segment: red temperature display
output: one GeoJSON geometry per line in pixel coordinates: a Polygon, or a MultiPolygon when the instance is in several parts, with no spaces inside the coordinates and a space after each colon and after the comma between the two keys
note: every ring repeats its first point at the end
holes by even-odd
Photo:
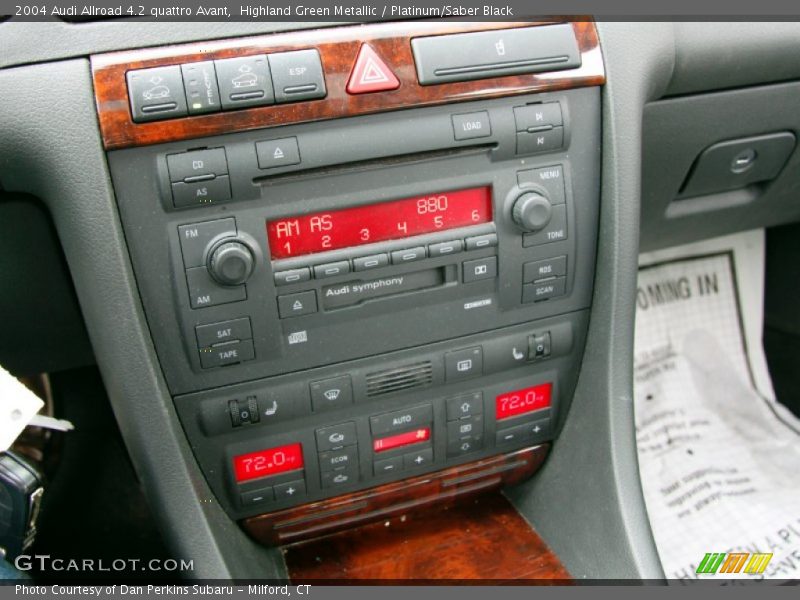
{"type": "Polygon", "coordinates": [[[430,439],[430,427],[425,427],[411,431],[373,440],[373,450],[377,453],[412,444],[423,442],[430,439]]]}
{"type": "Polygon", "coordinates": [[[489,186],[455,191],[428,194],[421,196],[338,210],[285,218],[267,222],[267,233],[272,259],[280,259],[366,244],[483,223],[490,222],[492,217],[491,192],[489,186]]]}
{"type": "Polygon", "coordinates": [[[551,405],[552,383],[545,383],[539,385],[503,394],[496,397],[496,419],[500,420],[550,407],[551,405]]]}
{"type": "Polygon", "coordinates": [[[303,468],[304,464],[301,443],[291,444],[237,456],[233,459],[235,479],[239,483],[258,478],[303,468]]]}

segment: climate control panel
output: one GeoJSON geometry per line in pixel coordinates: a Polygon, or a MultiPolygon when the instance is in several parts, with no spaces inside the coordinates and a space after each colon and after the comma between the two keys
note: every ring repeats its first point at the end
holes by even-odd
{"type": "Polygon", "coordinates": [[[483,335],[303,373],[236,386],[221,394],[213,392],[176,397],[176,406],[206,474],[226,509],[236,518],[284,508],[356,490],[552,440],[568,406],[577,354],[587,316],[585,312],[483,335]]]}

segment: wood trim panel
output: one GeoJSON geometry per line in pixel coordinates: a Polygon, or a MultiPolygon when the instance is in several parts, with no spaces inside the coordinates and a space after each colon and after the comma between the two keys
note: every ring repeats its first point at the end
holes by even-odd
{"type": "Polygon", "coordinates": [[[321,501],[249,518],[242,521],[243,528],[256,540],[271,545],[280,545],[330,534],[350,528],[405,515],[434,506],[441,508],[453,506],[455,502],[497,489],[504,485],[517,483],[530,477],[541,465],[549,450],[549,443],[445,469],[434,473],[407,479],[321,501]]]}
{"type": "Polygon", "coordinates": [[[606,80],[595,23],[587,19],[572,21],[582,59],[582,67],[561,71],[509,76],[473,81],[419,86],[409,40],[413,37],[551,24],[552,22],[506,22],[490,23],[422,21],[383,23],[300,31],[248,38],[205,42],[103,54],[90,57],[102,139],[107,150],[117,149],[281,125],[365,114],[405,108],[602,84],[606,80]],[[132,122],[124,74],[129,70],[239,56],[302,49],[316,46],[320,51],[328,92],[326,99],[246,109],[146,123],[132,122]],[[401,83],[398,90],[351,96],[346,93],[345,87],[362,41],[370,43],[395,73],[401,83]]]}
{"type": "Polygon", "coordinates": [[[341,585],[344,578],[349,583],[415,583],[489,584],[508,583],[533,583],[556,584],[572,583],[570,575],[558,558],[501,493],[492,492],[451,507],[441,507],[401,516],[308,542],[296,544],[283,549],[287,570],[293,583],[319,584],[324,583],[341,585]]]}

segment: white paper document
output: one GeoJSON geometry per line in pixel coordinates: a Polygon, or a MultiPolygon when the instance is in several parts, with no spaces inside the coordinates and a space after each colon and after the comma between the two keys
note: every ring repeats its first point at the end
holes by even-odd
{"type": "Polygon", "coordinates": [[[641,255],[638,285],[634,369],[636,431],[641,477],[648,513],[665,573],[669,579],[717,578],[800,579],[800,421],[775,400],[761,342],[763,306],[764,232],[756,231],[641,255]],[[707,553],[730,553],[773,554],[763,573],[699,574],[695,573],[707,553]]]}

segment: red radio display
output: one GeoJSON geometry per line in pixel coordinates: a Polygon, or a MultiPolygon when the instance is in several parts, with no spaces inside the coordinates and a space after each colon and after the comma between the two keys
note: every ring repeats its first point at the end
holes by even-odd
{"type": "Polygon", "coordinates": [[[542,409],[551,407],[552,383],[545,383],[539,385],[526,388],[496,396],[496,418],[498,421],[542,409]]]}
{"type": "Polygon", "coordinates": [[[490,222],[492,218],[491,191],[489,186],[437,193],[345,209],[284,218],[267,222],[267,234],[272,259],[287,258],[445,230],[460,227],[490,222]]]}
{"type": "Polygon", "coordinates": [[[301,443],[295,443],[278,447],[263,450],[234,457],[233,462],[235,479],[239,483],[263,477],[300,469],[304,466],[302,447],[301,443]]]}
{"type": "Polygon", "coordinates": [[[373,440],[373,450],[377,453],[412,444],[424,442],[429,440],[431,432],[429,427],[423,427],[415,430],[373,440]]]}

